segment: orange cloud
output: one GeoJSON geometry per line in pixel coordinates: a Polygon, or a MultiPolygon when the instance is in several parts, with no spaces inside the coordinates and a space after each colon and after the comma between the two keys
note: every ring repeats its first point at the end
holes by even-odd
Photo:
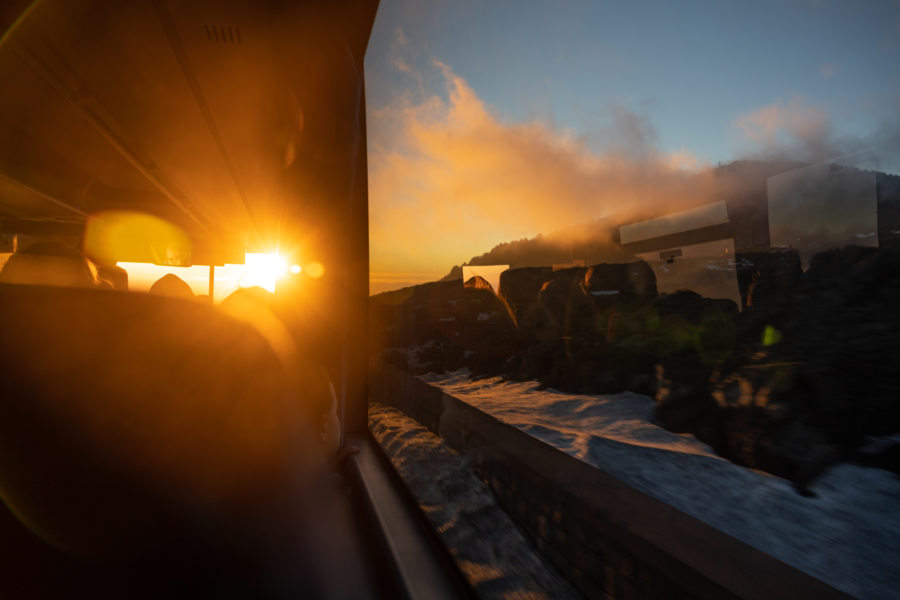
{"type": "Polygon", "coordinates": [[[583,139],[540,122],[507,122],[497,116],[450,66],[434,60],[433,68],[444,84],[446,95],[418,97],[402,91],[389,106],[369,110],[369,156],[370,224],[372,270],[381,273],[414,273],[426,278],[444,275],[450,267],[487,250],[497,243],[548,232],[611,214],[660,208],[660,204],[703,203],[698,187],[710,174],[694,170],[704,166],[686,150],[663,156],[652,147],[652,126],[642,117],[621,107],[612,111],[613,131],[620,133],[611,151],[600,154],[589,149],[583,139]]]}

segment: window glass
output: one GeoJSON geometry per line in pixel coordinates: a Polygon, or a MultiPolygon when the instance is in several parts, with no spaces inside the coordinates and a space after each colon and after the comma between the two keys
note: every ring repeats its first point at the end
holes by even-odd
{"type": "MultiPolygon", "coordinates": [[[[388,409],[404,412],[473,460],[473,466],[546,557],[582,592],[619,594],[632,575],[584,575],[604,565],[569,555],[578,526],[563,525],[574,509],[560,508],[520,481],[521,463],[503,460],[474,415],[455,422],[447,396],[527,435],[832,587],[864,598],[895,594],[900,580],[889,564],[900,560],[897,461],[900,446],[898,278],[900,267],[900,11],[894,3],[803,2],[742,4],[460,3],[436,4],[384,0],[379,10],[366,58],[371,269],[370,283],[373,431],[397,430],[388,409]]],[[[573,518],[588,532],[602,526],[573,518]]]]}

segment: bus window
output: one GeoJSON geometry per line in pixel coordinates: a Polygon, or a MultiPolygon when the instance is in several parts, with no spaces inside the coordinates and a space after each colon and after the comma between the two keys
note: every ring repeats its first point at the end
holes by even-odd
{"type": "Polygon", "coordinates": [[[763,595],[782,577],[791,577],[804,595],[897,596],[900,525],[892,499],[900,493],[897,280],[900,267],[900,147],[897,143],[900,49],[896,4],[809,3],[687,6],[655,2],[626,7],[587,3],[492,5],[457,3],[426,6],[401,0],[381,4],[366,60],[370,223],[370,424],[478,592],[500,585],[555,596],[555,584],[507,555],[484,556],[476,548],[519,531],[540,562],[588,597],[695,597],[682,568],[659,566],[671,557],[740,595],[763,595]],[[479,518],[495,503],[513,520],[479,518]],[[747,589],[740,570],[753,573],[759,588],[747,589]]]}

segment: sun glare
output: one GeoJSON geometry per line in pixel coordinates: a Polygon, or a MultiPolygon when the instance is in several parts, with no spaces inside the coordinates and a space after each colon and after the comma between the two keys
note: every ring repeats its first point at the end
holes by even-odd
{"type": "MultiPolygon", "coordinates": [[[[215,302],[221,301],[236,289],[257,286],[274,293],[277,281],[290,274],[296,275],[303,271],[311,277],[319,277],[325,270],[318,262],[302,266],[289,263],[286,258],[276,253],[246,253],[244,264],[228,264],[217,266],[214,271],[215,282],[214,295],[215,302]]],[[[153,283],[166,274],[172,273],[190,285],[196,295],[208,294],[210,267],[198,265],[187,267],[164,266],[145,263],[119,262],[118,265],[126,269],[129,275],[129,287],[134,290],[147,291],[153,283]]],[[[4,255],[0,253],[0,267],[4,259],[4,255]]]]}
{"type": "Polygon", "coordinates": [[[247,287],[258,286],[274,293],[277,280],[288,272],[288,266],[285,258],[276,253],[246,253],[245,258],[246,270],[239,283],[240,287],[247,287]]]}

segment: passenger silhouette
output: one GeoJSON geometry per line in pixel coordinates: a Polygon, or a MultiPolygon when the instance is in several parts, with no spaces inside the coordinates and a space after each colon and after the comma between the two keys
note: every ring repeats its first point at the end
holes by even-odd
{"type": "Polygon", "coordinates": [[[149,293],[159,295],[175,298],[181,298],[192,299],[196,297],[189,285],[183,280],[172,273],[168,273],[152,284],[149,293]]]}
{"type": "Polygon", "coordinates": [[[107,284],[111,289],[123,291],[128,291],[128,274],[126,270],[116,265],[106,265],[98,264],[97,268],[98,272],[98,276],[101,282],[107,284]]]}
{"type": "Polygon", "coordinates": [[[0,271],[0,283],[7,283],[72,287],[92,287],[97,285],[99,281],[96,268],[90,260],[73,247],[54,241],[32,243],[26,248],[11,255],[0,271]]]}

